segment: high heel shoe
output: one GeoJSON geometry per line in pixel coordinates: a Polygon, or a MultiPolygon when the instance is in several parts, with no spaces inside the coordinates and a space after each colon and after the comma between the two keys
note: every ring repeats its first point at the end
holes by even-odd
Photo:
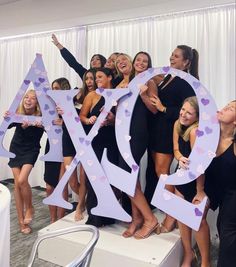
{"type": "Polygon", "coordinates": [[[24,224],[27,225],[31,223],[33,219],[34,213],[34,208],[33,207],[29,209],[31,209],[31,212],[29,216],[28,215],[29,212],[27,212],[29,210],[26,210],[26,213],[24,220],[24,224]]]}
{"type": "Polygon", "coordinates": [[[136,224],[131,232],[130,226],[131,226],[130,224],[129,228],[122,233],[122,236],[126,238],[129,238],[133,236],[137,230],[139,230],[142,226],[143,222],[136,224]]]}
{"type": "Polygon", "coordinates": [[[134,237],[136,239],[143,239],[147,238],[153,233],[157,233],[157,230],[160,226],[158,222],[156,224],[152,226],[150,225],[148,225],[144,223],[142,227],[140,230],[135,232],[134,237]],[[146,228],[148,231],[144,234],[141,233],[141,230],[142,228],[146,228]]]}
{"type": "Polygon", "coordinates": [[[162,222],[160,225],[160,233],[168,233],[173,231],[176,227],[176,223],[173,224],[168,230],[167,226],[166,228],[162,222]]]}
{"type": "Polygon", "coordinates": [[[31,227],[30,226],[23,223],[21,223],[20,226],[20,231],[21,233],[26,235],[31,233],[32,231],[31,227]]]}

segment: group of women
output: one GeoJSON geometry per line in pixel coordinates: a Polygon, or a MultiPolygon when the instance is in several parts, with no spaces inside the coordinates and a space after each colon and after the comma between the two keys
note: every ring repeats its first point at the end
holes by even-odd
{"type": "MultiPolygon", "coordinates": [[[[148,150],[149,158],[153,162],[147,166],[153,166],[157,178],[162,174],[169,174],[172,161],[176,158],[179,168],[187,168],[189,163],[188,158],[195,141],[199,117],[198,104],[192,87],[184,80],[177,76],[168,75],[164,76],[158,75],[140,87],[140,91],[135,104],[131,120],[130,133],[130,147],[134,159],[138,166],[144,153],[148,150]]],[[[218,266],[231,266],[232,262],[236,262],[235,256],[236,242],[236,224],[235,211],[236,185],[236,181],[234,177],[236,162],[235,128],[236,122],[236,102],[232,101],[217,114],[221,129],[220,139],[215,158],[205,173],[189,184],[178,186],[167,186],[168,190],[193,203],[199,203],[206,194],[210,203],[207,207],[199,231],[194,234],[202,257],[201,267],[210,267],[210,235],[206,217],[207,209],[220,207],[218,219],[218,228],[220,236],[220,249],[218,266]]],[[[98,53],[92,56],[89,69],[84,68],[64,46],[58,40],[55,35],[51,35],[53,42],[60,51],[61,55],[83,80],[83,88],[73,101],[87,134],[100,114],[105,102],[104,98],[96,93],[95,88],[126,88],[131,80],[140,73],[153,66],[150,55],[144,51],[136,54],[133,60],[126,53],[114,53],[107,59],[98,53]]],[[[9,165],[12,169],[15,180],[15,197],[21,233],[31,233],[30,225],[33,215],[33,211],[31,191],[28,181],[28,176],[37,158],[39,151],[39,142],[43,132],[43,125],[27,125],[24,123],[15,125],[16,129],[11,145],[10,150],[16,154],[16,159],[10,159],[9,165]],[[23,156],[18,150],[24,146],[24,153],[27,157],[23,156]],[[34,156],[31,154],[34,147],[34,156]],[[28,143],[23,142],[24,137],[28,143]]],[[[176,227],[176,220],[167,214],[163,222],[159,223],[150,206],[142,190],[138,179],[136,186],[134,197],[128,196],[114,188],[113,189],[123,206],[132,216],[132,221],[122,235],[126,238],[133,237],[137,239],[146,238],[152,234],[168,233],[176,227]]],[[[79,200],[75,215],[75,220],[83,219],[83,213],[86,207],[88,214],[88,219],[86,223],[100,227],[115,223],[114,219],[93,215],[90,210],[97,205],[96,196],[81,165],[79,183],[76,171],[72,174],[69,183],[73,191],[78,194],[79,200]]],[[[116,108],[112,108],[97,135],[92,141],[92,145],[98,159],[101,160],[103,149],[107,148],[108,157],[110,161],[126,171],[131,170],[119,152],[115,137],[115,124],[116,108]]],[[[69,165],[75,155],[75,150],[63,121],[60,117],[55,123],[63,126],[63,154],[64,160],[62,164],[49,162],[45,163],[45,173],[44,178],[47,184],[47,195],[51,194],[65,170],[65,166],[69,165]]],[[[198,79],[198,52],[187,45],[179,45],[172,53],[170,59],[170,66],[183,71],[188,72],[198,79]]],[[[191,229],[182,223],[178,222],[184,250],[184,254],[181,267],[190,267],[195,257],[191,242],[191,229]]],[[[39,114],[37,99],[35,93],[31,90],[24,96],[19,113],[28,115],[39,114]]],[[[63,77],[52,82],[52,90],[65,90],[71,88],[68,81],[63,77]]],[[[64,215],[64,211],[52,206],[50,208],[51,223],[64,215]]],[[[58,113],[63,115],[63,110],[57,106],[58,113]]],[[[68,198],[68,193],[65,188],[64,197],[68,198]]],[[[147,176],[147,186],[150,181],[147,176]]]]}

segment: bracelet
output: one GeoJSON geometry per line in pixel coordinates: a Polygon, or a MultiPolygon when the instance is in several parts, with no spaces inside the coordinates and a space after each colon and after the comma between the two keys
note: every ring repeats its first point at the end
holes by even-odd
{"type": "Polygon", "coordinates": [[[59,42],[56,44],[54,45],[58,46],[59,42]]]}

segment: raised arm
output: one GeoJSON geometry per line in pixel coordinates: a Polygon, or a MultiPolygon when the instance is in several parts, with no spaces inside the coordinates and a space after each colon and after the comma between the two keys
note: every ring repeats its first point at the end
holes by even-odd
{"type": "Polygon", "coordinates": [[[58,40],[55,34],[52,34],[52,41],[57,48],[59,49],[61,54],[63,58],[68,64],[71,68],[72,67],[75,71],[80,77],[82,80],[84,73],[88,70],[82,66],[68,50],[64,47],[63,46],[58,40]]]}

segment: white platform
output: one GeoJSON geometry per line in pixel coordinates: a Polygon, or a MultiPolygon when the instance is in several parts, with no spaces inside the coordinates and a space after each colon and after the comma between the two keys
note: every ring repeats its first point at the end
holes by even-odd
{"type": "MultiPolygon", "coordinates": [[[[143,240],[137,240],[133,238],[126,239],[120,234],[125,230],[127,225],[123,223],[117,223],[116,225],[108,226],[100,229],[100,236],[94,252],[91,264],[91,267],[173,267],[179,267],[182,255],[182,247],[178,230],[176,230],[171,233],[158,235],[154,234],[148,238],[143,240]]],[[[38,254],[39,258],[56,264],[62,266],[73,260],[79,254],[90,239],[90,233],[82,232],[78,232],[46,240],[42,242],[38,250],[38,254]]],[[[39,235],[46,232],[75,225],[74,219],[74,213],[73,213],[39,231],[39,235]]],[[[161,222],[162,220],[163,214],[158,213],[156,215],[161,222]]],[[[83,224],[84,220],[79,223],[83,224]]]]}

